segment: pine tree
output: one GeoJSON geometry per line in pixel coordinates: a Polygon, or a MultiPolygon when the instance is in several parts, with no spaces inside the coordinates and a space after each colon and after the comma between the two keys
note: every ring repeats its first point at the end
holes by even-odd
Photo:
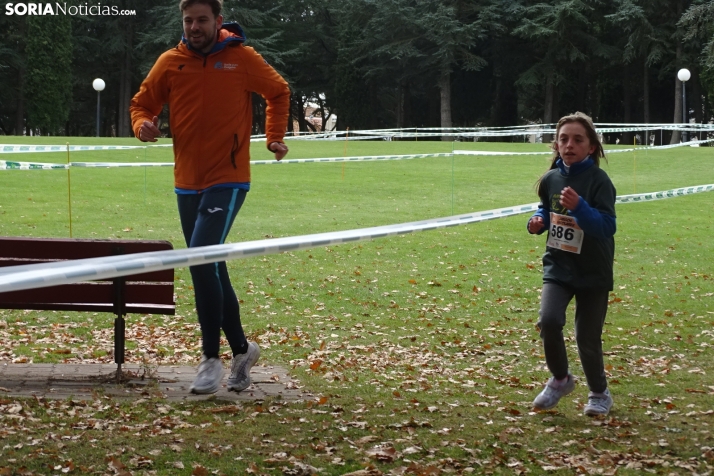
{"type": "Polygon", "coordinates": [[[27,19],[28,26],[27,47],[27,82],[26,97],[28,101],[27,121],[31,128],[46,133],[56,133],[65,127],[69,115],[72,87],[72,52],[71,21],[68,16],[32,16],[27,19]]]}

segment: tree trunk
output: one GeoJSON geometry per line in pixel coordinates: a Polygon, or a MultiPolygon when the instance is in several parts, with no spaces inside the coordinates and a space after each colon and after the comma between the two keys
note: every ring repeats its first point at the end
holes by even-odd
{"type": "MultiPolygon", "coordinates": [[[[673,124],[682,124],[682,83],[679,79],[675,77],[675,102],[673,124]]],[[[681,142],[681,131],[673,131],[670,142],[670,144],[675,144],[681,142]]]]}
{"type": "Polygon", "coordinates": [[[397,88],[396,101],[396,128],[400,129],[405,127],[405,113],[404,109],[405,99],[405,88],[403,82],[400,82],[397,88]]]}
{"type": "MultiPolygon", "coordinates": [[[[600,97],[600,89],[598,80],[596,75],[588,74],[592,79],[590,94],[589,100],[592,113],[591,116],[595,122],[599,121],[601,104],[600,97]]],[[[591,66],[588,62],[587,68],[590,73],[592,69],[591,66]]]]}
{"type": "Polygon", "coordinates": [[[318,105],[318,110],[320,114],[321,121],[321,125],[319,131],[317,132],[324,132],[326,129],[327,119],[325,111],[324,102],[318,93],[317,97],[318,105]]]}
{"type": "Polygon", "coordinates": [[[24,135],[25,120],[24,122],[25,116],[25,71],[24,67],[21,67],[18,72],[18,91],[16,115],[14,134],[20,136],[24,135]]]}
{"type": "Polygon", "coordinates": [[[650,91],[649,72],[649,68],[647,64],[645,59],[644,63],[643,74],[643,93],[644,119],[644,123],[648,124],[651,122],[650,103],[650,91]]]}
{"type": "MultiPolygon", "coordinates": [[[[650,102],[650,92],[649,69],[645,58],[643,62],[643,109],[644,123],[648,125],[651,121],[650,102]]],[[[648,130],[644,130],[642,135],[643,139],[643,145],[650,145],[650,136],[655,133],[648,130]]]]}
{"type": "MultiPolygon", "coordinates": [[[[441,126],[443,128],[452,128],[451,90],[450,73],[445,73],[440,77],[438,85],[440,92],[440,104],[441,126]]],[[[442,141],[453,141],[453,136],[442,136],[442,141]]]]}
{"type": "Polygon", "coordinates": [[[308,127],[307,122],[305,118],[305,106],[306,98],[301,94],[293,94],[291,97],[295,116],[294,116],[297,121],[298,125],[298,133],[303,132],[308,132],[308,127]]]}
{"type": "MultiPolygon", "coordinates": [[[[682,113],[683,109],[682,98],[682,83],[676,76],[676,71],[675,74],[675,100],[674,117],[673,124],[682,124],[682,113]]],[[[683,50],[681,38],[677,37],[676,58],[675,64],[679,66],[682,64],[683,50]]],[[[681,131],[673,131],[670,142],[670,144],[675,144],[681,142],[681,131]]],[[[677,18],[681,18],[684,8],[683,0],[679,0],[677,3],[677,18]]]]}
{"type": "MultiPolygon", "coordinates": [[[[544,107],[543,124],[546,125],[552,124],[554,122],[553,117],[553,111],[555,90],[555,86],[553,81],[553,77],[552,72],[547,79],[545,87],[545,96],[544,107]]],[[[552,134],[543,134],[543,143],[548,143],[552,141],[552,134]]]]}
{"type": "Polygon", "coordinates": [[[703,121],[704,116],[703,113],[703,90],[702,92],[700,77],[698,69],[696,67],[692,69],[692,75],[688,97],[688,102],[692,105],[694,122],[700,125],[703,121]]]}
{"type": "Polygon", "coordinates": [[[129,137],[133,136],[130,121],[129,107],[132,95],[132,91],[131,82],[133,38],[133,27],[130,21],[128,23],[126,33],[125,49],[123,61],[121,66],[119,91],[118,124],[118,137],[129,137]]]}
{"type": "MultiPolygon", "coordinates": [[[[632,105],[631,96],[632,96],[630,84],[630,64],[624,64],[622,71],[623,75],[622,79],[623,83],[623,122],[626,124],[631,124],[631,113],[632,105]]],[[[633,145],[633,134],[630,132],[624,132],[623,134],[622,143],[629,145],[633,145]]]]}

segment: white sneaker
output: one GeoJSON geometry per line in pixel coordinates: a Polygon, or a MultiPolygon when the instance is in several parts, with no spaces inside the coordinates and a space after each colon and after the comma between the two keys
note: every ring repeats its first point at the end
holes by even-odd
{"type": "Polygon", "coordinates": [[[250,375],[250,371],[257,361],[260,355],[260,350],[257,344],[253,342],[249,342],[248,349],[245,354],[239,354],[233,357],[231,364],[231,370],[227,386],[228,390],[239,392],[249,387],[251,383],[250,375]]]}
{"type": "Polygon", "coordinates": [[[590,392],[588,398],[588,403],[584,408],[584,414],[590,416],[607,415],[615,402],[614,401],[608,388],[602,393],[598,393],[590,392]]]}
{"type": "Polygon", "coordinates": [[[196,394],[209,394],[216,393],[220,386],[221,381],[224,375],[224,371],[221,360],[218,358],[208,358],[204,355],[198,367],[198,373],[190,388],[190,392],[196,394]]]}
{"type": "Polygon", "coordinates": [[[537,396],[533,402],[534,407],[539,410],[547,410],[556,406],[561,398],[571,393],[575,387],[575,382],[574,377],[569,373],[566,381],[557,385],[554,377],[551,377],[548,381],[543,391],[537,396]]]}

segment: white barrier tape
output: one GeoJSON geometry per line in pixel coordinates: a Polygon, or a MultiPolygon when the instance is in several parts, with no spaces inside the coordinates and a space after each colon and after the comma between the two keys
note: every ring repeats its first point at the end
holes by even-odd
{"type": "MultiPolygon", "coordinates": [[[[0,144],[0,154],[35,153],[60,152],[67,152],[67,145],[28,145],[6,144],[0,144]]],[[[85,146],[81,145],[73,146],[69,146],[69,152],[94,151],[117,150],[128,150],[150,148],[173,147],[172,143],[166,144],[150,144],[131,146],[114,146],[110,145],[100,146],[85,146]]]]}
{"type": "Polygon", "coordinates": [[[104,168],[127,167],[174,167],[174,162],[143,162],[124,163],[90,162],[70,162],[71,167],[88,168],[104,168]]]}
{"type": "MultiPolygon", "coordinates": [[[[0,144],[0,153],[8,154],[17,153],[29,153],[52,152],[67,152],[68,146],[52,145],[28,145],[6,144],[0,144]]],[[[144,148],[144,146],[69,146],[69,152],[87,151],[108,150],[126,150],[144,148]]]]}
{"type": "Polygon", "coordinates": [[[511,156],[534,155],[553,155],[553,151],[527,152],[514,152],[492,151],[466,150],[454,150],[454,155],[462,155],[485,156],[511,156]]]}
{"type": "Polygon", "coordinates": [[[656,146],[643,146],[635,148],[619,149],[612,149],[604,151],[609,154],[612,153],[629,152],[647,150],[669,149],[682,147],[693,146],[698,146],[705,143],[714,142],[714,139],[708,139],[704,140],[696,140],[685,142],[656,146]]]}
{"type": "Polygon", "coordinates": [[[220,261],[294,251],[318,247],[363,241],[420,231],[424,231],[478,222],[535,211],[538,203],[516,207],[512,207],[415,222],[309,235],[168,251],[144,253],[42,264],[38,264],[0,268],[0,292],[4,292],[74,283],[83,281],[105,279],[153,271],[211,263],[220,261]]]}
{"type": "MultiPolygon", "coordinates": [[[[554,134],[555,130],[555,124],[538,124],[538,125],[515,127],[510,126],[498,127],[409,128],[343,131],[330,131],[317,133],[305,132],[286,136],[285,140],[348,140],[377,139],[390,137],[397,138],[437,137],[445,135],[452,135],[466,137],[491,137],[525,135],[554,134]]],[[[67,152],[68,146],[70,152],[85,151],[118,150],[128,150],[149,147],[172,147],[172,144],[155,144],[145,143],[141,145],[126,146],[122,145],[38,145],[12,144],[0,144],[0,154],[7,153],[26,153],[67,152]]],[[[633,132],[664,130],[695,132],[714,132],[714,124],[664,124],[630,124],[596,123],[596,128],[599,133],[633,132]]],[[[250,142],[257,142],[264,141],[266,136],[261,134],[251,136],[250,142]]]]}
{"type": "MultiPolygon", "coordinates": [[[[92,168],[142,167],[174,167],[174,162],[142,162],[122,163],[118,162],[114,163],[110,162],[71,162],[69,165],[65,164],[50,164],[40,163],[0,161],[0,170],[7,169],[18,169],[22,170],[39,169],[65,169],[69,167],[92,168]]],[[[362,156],[342,157],[295,159],[278,161],[274,160],[255,161],[251,161],[251,165],[267,165],[330,162],[386,161],[399,160],[407,160],[421,158],[444,157],[453,157],[452,153],[435,153],[429,154],[388,155],[382,156],[362,156]]]]}
{"type": "MultiPolygon", "coordinates": [[[[362,156],[319,158],[293,159],[278,161],[273,160],[251,161],[251,165],[267,165],[324,162],[346,162],[392,160],[406,160],[419,158],[442,157],[450,157],[454,155],[493,156],[516,156],[539,155],[551,155],[552,151],[525,152],[485,151],[473,150],[454,150],[453,154],[447,153],[395,155],[373,156],[362,156]]],[[[112,162],[72,162],[68,164],[57,164],[26,162],[0,161],[0,170],[16,169],[23,170],[67,169],[69,167],[92,168],[141,167],[174,167],[174,162],[132,162],[128,163],[112,162]]],[[[607,149],[606,154],[649,150],[668,149],[689,146],[694,146],[705,143],[714,142],[714,138],[659,146],[644,146],[636,148],[616,149],[607,149]]],[[[163,147],[168,145],[159,145],[163,147]]]]}
{"type": "Polygon", "coordinates": [[[68,169],[70,164],[58,164],[42,163],[20,162],[8,161],[0,160],[0,170],[8,170],[12,169],[23,170],[31,170],[68,169]]]}
{"type": "Polygon", "coordinates": [[[714,190],[714,184],[710,184],[706,185],[696,186],[657,192],[618,196],[616,203],[629,203],[647,201],[651,201],[688,195],[710,191],[714,190]]]}
{"type": "MultiPolygon", "coordinates": [[[[629,152],[638,151],[667,149],[690,146],[695,146],[706,143],[714,142],[714,139],[709,139],[705,140],[697,140],[688,142],[664,145],[660,146],[643,146],[635,148],[617,149],[605,149],[606,154],[629,152]]],[[[542,155],[552,155],[553,151],[527,152],[515,152],[493,151],[465,150],[454,150],[454,155],[500,156],[542,155]]]]}
{"type": "MultiPolygon", "coordinates": [[[[317,234],[177,250],[134,254],[90,259],[0,268],[0,292],[46,287],[91,280],[105,279],[153,271],[204,264],[235,259],[308,249],[313,247],[343,244],[467,224],[532,212],[537,209],[537,202],[518,206],[415,222],[317,234]]],[[[664,199],[714,190],[713,184],[649,193],[618,196],[616,203],[626,203],[664,199]]]]}
{"type": "Polygon", "coordinates": [[[316,141],[347,141],[374,140],[378,139],[382,140],[389,139],[391,140],[392,136],[390,135],[383,134],[381,135],[376,135],[364,136],[358,135],[346,137],[347,136],[340,136],[336,135],[315,137],[316,136],[286,136],[284,140],[293,140],[316,141]]]}
{"type": "MultiPolygon", "coordinates": [[[[417,128],[350,131],[333,131],[316,134],[303,134],[289,137],[293,139],[316,140],[357,140],[362,136],[367,135],[370,139],[381,138],[407,138],[451,136],[468,137],[505,137],[514,136],[552,134],[556,132],[553,124],[543,126],[535,126],[492,128],[417,128]]],[[[704,132],[714,132],[714,124],[672,124],[614,125],[607,128],[596,124],[597,132],[602,133],[633,132],[664,130],[686,131],[691,133],[704,132]]]]}
{"type": "Polygon", "coordinates": [[[401,160],[407,160],[420,158],[443,157],[450,157],[454,155],[451,153],[434,153],[432,154],[419,154],[397,155],[373,156],[362,156],[342,157],[320,158],[294,159],[278,161],[274,160],[252,161],[250,165],[267,165],[288,164],[307,163],[330,162],[345,162],[368,161],[401,160]]]}

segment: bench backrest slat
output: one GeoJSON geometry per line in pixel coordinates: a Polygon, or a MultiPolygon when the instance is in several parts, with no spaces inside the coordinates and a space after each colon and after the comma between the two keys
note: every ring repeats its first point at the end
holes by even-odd
{"type": "MultiPolygon", "coordinates": [[[[100,240],[29,238],[0,237],[0,267],[15,266],[128,254],[169,250],[173,249],[172,243],[165,241],[100,240]]],[[[0,293],[0,308],[73,311],[118,312],[114,307],[117,292],[113,279],[71,284],[18,291],[0,293]]],[[[169,269],[125,277],[123,288],[124,303],[124,313],[152,313],[168,315],[175,315],[174,288],[174,269],[169,269]]]]}
{"type": "MultiPolygon", "coordinates": [[[[76,303],[72,304],[64,303],[59,304],[53,303],[29,303],[16,303],[0,304],[0,309],[36,310],[55,311],[99,312],[110,313],[114,312],[113,305],[104,303],[89,304],[83,303],[76,303]]],[[[175,307],[171,305],[143,304],[127,304],[124,311],[128,314],[146,314],[169,315],[175,315],[175,307]]]]}
{"type": "Polygon", "coordinates": [[[157,240],[143,241],[135,240],[104,240],[72,239],[0,237],[0,256],[7,258],[24,258],[34,260],[49,260],[54,261],[72,259],[79,259],[135,253],[169,250],[173,248],[170,242],[157,240]],[[118,248],[123,248],[123,252],[117,252],[118,248]]]}
{"type": "MultiPolygon", "coordinates": [[[[80,283],[43,288],[0,293],[0,308],[5,304],[26,302],[63,304],[86,303],[113,303],[115,290],[111,282],[94,282],[92,283],[80,283]]],[[[124,291],[126,302],[134,304],[159,304],[170,305],[174,304],[173,295],[173,283],[126,282],[124,291]]]]}
{"type": "MultiPolygon", "coordinates": [[[[144,281],[169,282],[174,280],[174,269],[168,269],[167,270],[163,270],[140,274],[131,275],[126,277],[127,281],[144,281]]],[[[14,266],[31,265],[45,263],[52,263],[66,260],[52,260],[44,259],[38,260],[23,258],[7,258],[0,256],[0,268],[14,266]]],[[[4,252],[0,247],[0,255],[4,254],[4,252]]],[[[2,246],[2,242],[0,242],[0,246],[2,246]]]]}

